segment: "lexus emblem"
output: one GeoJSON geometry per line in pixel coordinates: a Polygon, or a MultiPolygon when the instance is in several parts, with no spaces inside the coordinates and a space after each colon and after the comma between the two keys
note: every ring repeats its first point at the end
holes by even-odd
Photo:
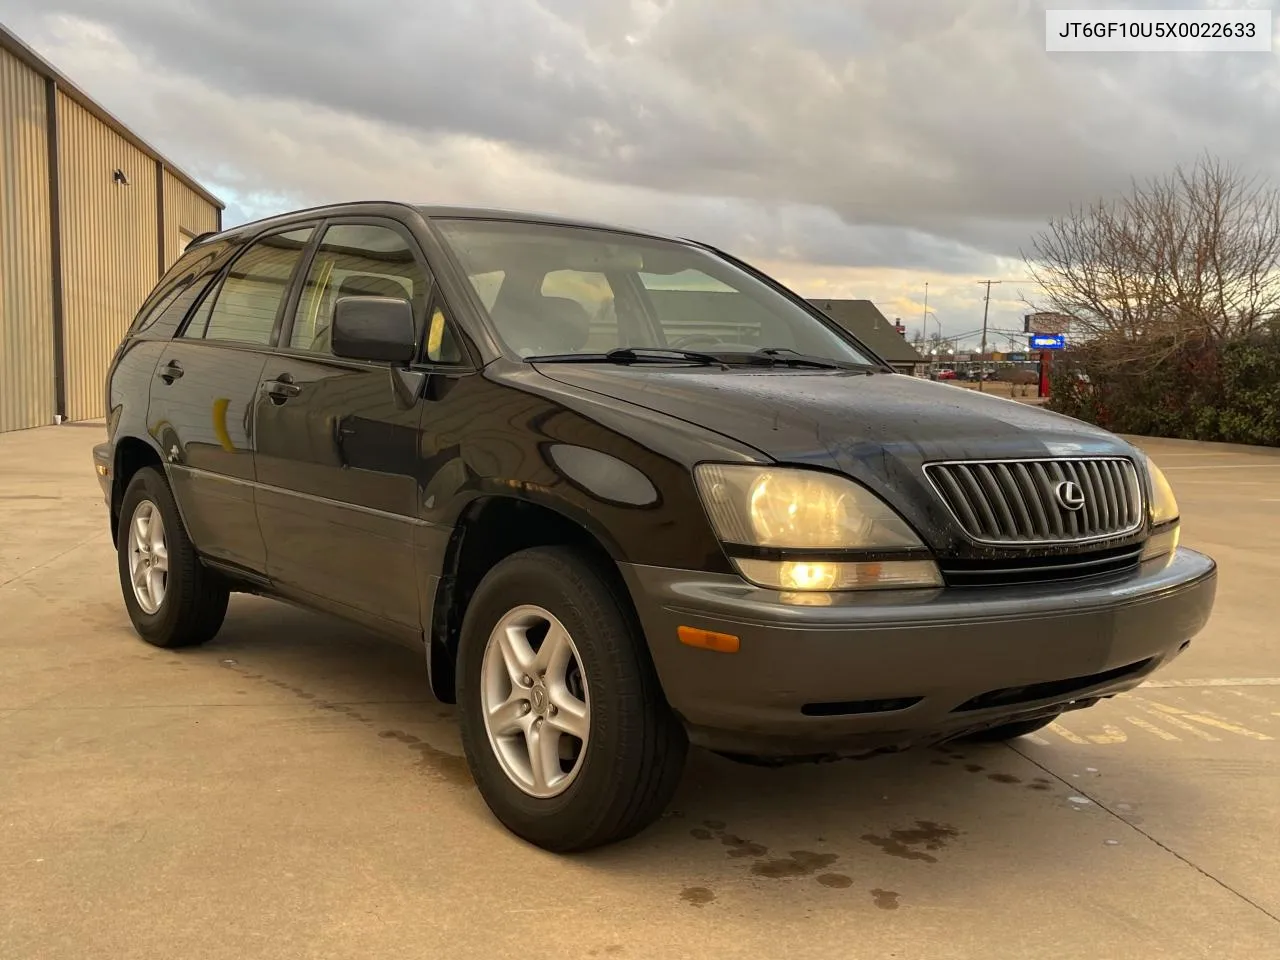
{"type": "Polygon", "coordinates": [[[1063,508],[1070,511],[1077,511],[1083,508],[1085,501],[1085,495],[1080,485],[1073,481],[1065,480],[1057,483],[1054,488],[1054,496],[1058,504],[1063,508]]]}

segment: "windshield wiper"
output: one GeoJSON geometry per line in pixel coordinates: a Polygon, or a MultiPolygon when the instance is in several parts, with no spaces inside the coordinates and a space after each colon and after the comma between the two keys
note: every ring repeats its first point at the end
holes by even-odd
{"type": "Polygon", "coordinates": [[[701,365],[724,365],[723,360],[710,354],[676,349],[639,347],[621,347],[602,353],[572,353],[528,356],[523,359],[527,362],[559,362],[632,364],[637,363],[665,363],[682,364],[695,363],[701,365]]]}
{"type": "Polygon", "coordinates": [[[800,354],[796,351],[786,347],[764,347],[744,356],[748,362],[773,366],[780,364],[792,367],[806,367],[818,369],[835,369],[860,368],[870,365],[855,364],[800,354]]]}

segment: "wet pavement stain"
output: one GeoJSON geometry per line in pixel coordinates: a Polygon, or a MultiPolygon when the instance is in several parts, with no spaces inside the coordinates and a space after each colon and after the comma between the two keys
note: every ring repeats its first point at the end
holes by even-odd
{"type": "Polygon", "coordinates": [[[791,851],[789,857],[776,859],[760,860],[753,864],[752,873],[758,876],[779,879],[808,876],[831,865],[839,859],[838,855],[813,853],[808,851],[791,851]]]}
{"type": "Polygon", "coordinates": [[[419,765],[437,779],[460,786],[472,786],[474,781],[467,767],[465,757],[452,754],[435,747],[416,736],[397,730],[384,730],[377,735],[381,738],[393,740],[405,744],[420,755],[421,759],[419,765]]]}
{"type": "Polygon", "coordinates": [[[711,831],[705,828],[699,827],[690,830],[690,834],[696,839],[705,841],[713,838],[713,835],[711,831]]]}
{"type": "Polygon", "coordinates": [[[996,782],[1013,784],[1022,782],[1020,778],[1010,774],[1000,773],[988,774],[988,779],[996,782]]]}
{"type": "Polygon", "coordinates": [[[757,843],[745,840],[732,834],[721,834],[720,839],[722,844],[730,848],[727,853],[730,858],[761,857],[768,852],[767,847],[757,843]]]}
{"type": "Polygon", "coordinates": [[[1044,792],[1052,790],[1052,786],[1047,783],[1034,782],[1026,785],[1028,789],[1044,792]]]}
{"type": "Polygon", "coordinates": [[[881,909],[890,910],[895,910],[899,908],[899,900],[900,894],[896,892],[877,888],[870,890],[873,897],[875,906],[881,909]]]}
{"type": "Polygon", "coordinates": [[[966,771],[973,773],[981,772],[986,768],[981,765],[975,763],[965,764],[966,771]]]}
{"type": "Polygon", "coordinates": [[[681,899],[694,906],[700,908],[713,901],[717,898],[712,891],[705,887],[689,887],[682,890],[680,895],[681,899]]]}
{"type": "Polygon", "coordinates": [[[833,873],[828,873],[817,876],[817,882],[822,885],[830,888],[841,889],[852,886],[853,880],[848,875],[833,873]]]}
{"type": "Polygon", "coordinates": [[[726,823],[719,820],[704,820],[703,823],[705,827],[711,830],[724,830],[726,827],[726,823]]]}
{"type": "Polygon", "coordinates": [[[960,835],[959,831],[948,825],[930,821],[918,820],[915,828],[892,830],[887,838],[871,834],[864,834],[861,839],[879,848],[888,855],[931,863],[937,863],[937,858],[927,851],[938,851],[950,840],[960,835]]]}
{"type": "Polygon", "coordinates": [[[944,766],[949,766],[952,761],[942,758],[935,758],[929,762],[933,765],[944,766]]]}

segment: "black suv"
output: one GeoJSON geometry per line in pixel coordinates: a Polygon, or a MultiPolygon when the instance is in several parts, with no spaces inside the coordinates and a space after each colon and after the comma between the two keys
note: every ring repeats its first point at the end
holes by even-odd
{"type": "Polygon", "coordinates": [[[163,648],[199,644],[217,634],[233,590],[285,598],[371,626],[424,652],[430,687],[440,700],[457,703],[468,763],[487,804],[512,831],[550,850],[578,850],[632,835],[658,816],[678,782],[688,742],[742,759],[780,761],[853,755],[963,737],[1010,738],[1039,728],[1059,714],[1133,687],[1180,652],[1208,619],[1215,591],[1215,563],[1178,545],[1178,508],[1162,473],[1135,447],[1097,428],[1026,405],[901,375],[805,301],[745,264],[706,245],[546,217],[366,202],[309,210],[199,238],[161,281],[124,338],[107,375],[108,440],[93,451],[118,552],[123,598],[138,633],[163,648]]]}

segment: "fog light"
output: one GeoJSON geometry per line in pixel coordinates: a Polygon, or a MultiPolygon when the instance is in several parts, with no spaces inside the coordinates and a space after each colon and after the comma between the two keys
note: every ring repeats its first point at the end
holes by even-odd
{"type": "Polygon", "coordinates": [[[793,590],[828,590],[834,585],[840,572],[837,564],[831,563],[799,562],[782,562],[779,572],[779,583],[783,588],[793,590]]]}

